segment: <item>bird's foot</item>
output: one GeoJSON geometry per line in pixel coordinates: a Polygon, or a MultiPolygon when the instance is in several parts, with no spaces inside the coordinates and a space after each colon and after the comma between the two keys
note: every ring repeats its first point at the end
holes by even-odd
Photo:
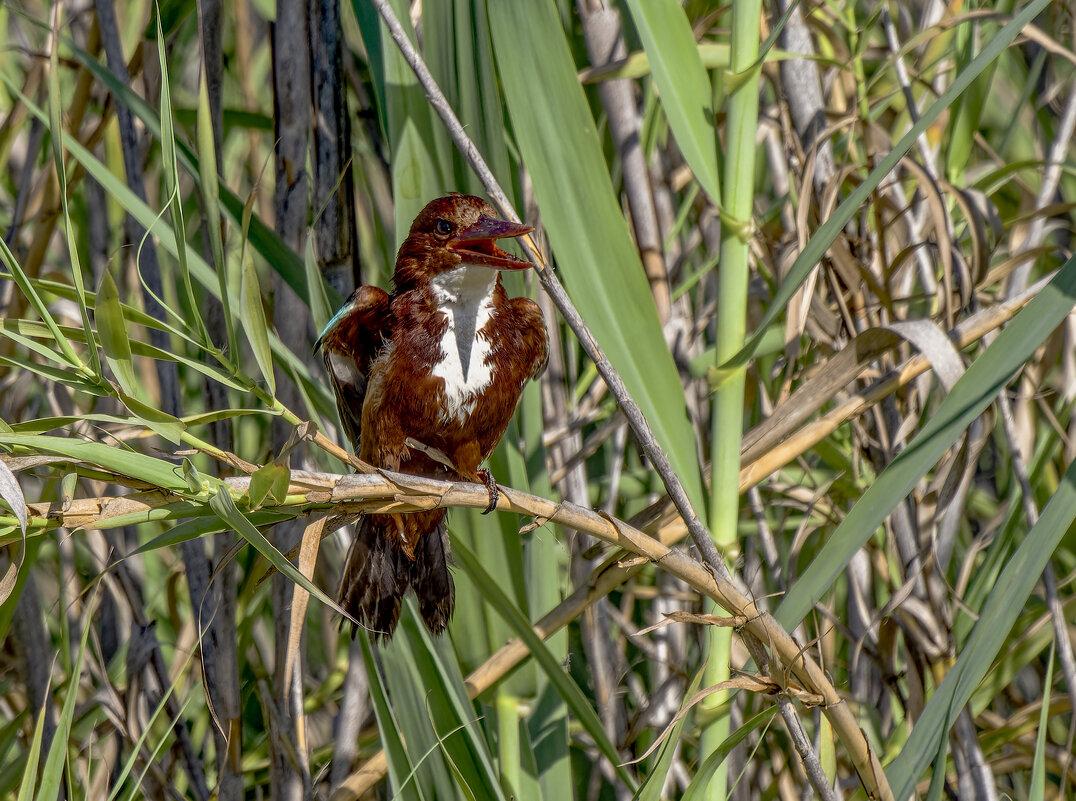
{"type": "Polygon", "coordinates": [[[482,513],[483,515],[488,514],[495,510],[499,499],[500,493],[497,484],[490,471],[481,468],[477,473],[478,478],[484,483],[487,489],[489,497],[489,504],[482,513]]]}

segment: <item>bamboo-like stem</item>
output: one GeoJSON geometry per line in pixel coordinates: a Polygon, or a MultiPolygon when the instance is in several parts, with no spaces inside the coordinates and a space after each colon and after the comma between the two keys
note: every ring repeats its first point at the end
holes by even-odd
{"type": "MultiPolygon", "coordinates": [[[[742,349],[746,336],[747,292],[750,272],[749,243],[753,222],[755,138],[758,122],[758,71],[752,70],[759,53],[761,0],[734,0],[731,15],[730,74],[739,81],[728,97],[727,143],[723,179],[723,220],[717,282],[716,365],[722,365],[742,349]]],[[[711,534],[717,546],[727,553],[736,545],[739,514],[739,473],[746,367],[740,366],[725,374],[715,393],[712,406],[711,477],[709,518],[711,534]]],[[[727,692],[714,693],[701,702],[698,713],[703,727],[700,742],[700,760],[717,751],[730,732],[729,716],[718,712],[728,698],[727,692]]],[[[727,681],[730,675],[731,631],[722,627],[709,627],[704,644],[707,659],[702,683],[710,687],[727,681]]],[[[714,773],[703,797],[719,801],[727,796],[727,761],[714,773]]]]}

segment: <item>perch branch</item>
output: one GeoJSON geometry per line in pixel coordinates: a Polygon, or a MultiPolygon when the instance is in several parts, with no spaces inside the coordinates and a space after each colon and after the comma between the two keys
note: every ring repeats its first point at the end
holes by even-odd
{"type": "MultiPolygon", "coordinates": [[[[567,502],[560,503],[504,487],[496,509],[562,525],[590,535],[658,565],[719,604],[726,612],[747,619],[744,628],[761,641],[770,645],[774,666],[770,675],[788,675],[809,692],[823,698],[823,709],[869,793],[884,800],[892,798],[881,767],[858,725],[855,716],[819,667],[769,613],[762,611],[728,579],[715,575],[686,552],[666,545],[628,523],[567,502]]],[[[263,507],[296,512],[296,516],[329,506],[341,513],[378,510],[390,506],[401,512],[441,507],[485,508],[489,494],[483,485],[447,482],[391,472],[343,475],[292,471],[287,499],[280,505],[263,507]]],[[[30,504],[31,519],[45,518],[51,526],[95,528],[120,515],[156,509],[183,499],[163,492],[145,492],[117,498],[74,499],[65,507],[62,503],[30,504]]],[[[239,497],[249,490],[251,478],[244,476],[225,479],[225,485],[239,497]]],[[[469,691],[481,691],[470,680],[469,691]]],[[[349,793],[333,797],[339,799],[353,797],[349,793]]],[[[539,630],[541,636],[548,636],[549,631],[539,630]]]]}

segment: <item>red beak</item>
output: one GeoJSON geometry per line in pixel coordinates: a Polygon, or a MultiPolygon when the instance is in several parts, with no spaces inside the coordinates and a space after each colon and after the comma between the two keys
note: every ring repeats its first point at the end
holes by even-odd
{"type": "Polygon", "coordinates": [[[534,231],[533,227],[504,220],[483,216],[479,221],[449,241],[447,247],[460,255],[465,263],[490,267],[501,270],[521,270],[531,266],[530,262],[507,253],[496,246],[495,240],[503,238],[515,238],[534,231]]]}

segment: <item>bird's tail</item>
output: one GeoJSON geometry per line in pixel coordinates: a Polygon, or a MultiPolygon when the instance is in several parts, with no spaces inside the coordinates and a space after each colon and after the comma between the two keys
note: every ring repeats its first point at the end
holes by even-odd
{"type": "Polygon", "coordinates": [[[391,638],[399,620],[403,596],[410,585],[418,597],[421,616],[432,633],[439,634],[445,629],[454,607],[454,585],[447,565],[448,547],[447,530],[443,519],[430,531],[421,535],[416,546],[413,560],[401,549],[395,522],[392,517],[381,515],[364,515],[356,525],[355,537],[347,555],[339,595],[339,604],[371,633],[375,641],[391,638]]]}
{"type": "Polygon", "coordinates": [[[417,545],[414,561],[409,563],[409,579],[418,599],[420,615],[429,630],[436,636],[445,630],[454,608],[454,584],[449,569],[449,539],[445,521],[443,517],[435,528],[421,537],[417,545]]]}

